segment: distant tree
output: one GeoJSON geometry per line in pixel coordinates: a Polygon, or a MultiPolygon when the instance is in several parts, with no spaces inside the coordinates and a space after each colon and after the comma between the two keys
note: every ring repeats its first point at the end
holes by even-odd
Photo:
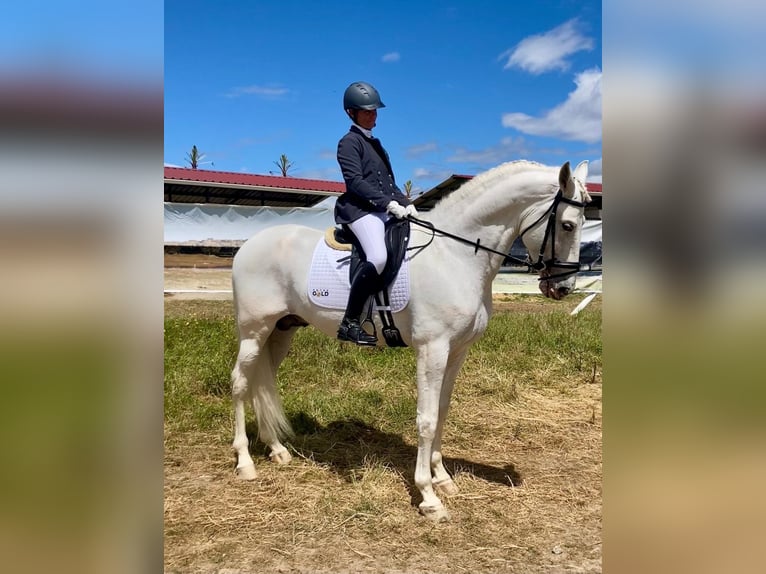
{"type": "Polygon", "coordinates": [[[411,198],[411,195],[413,184],[411,180],[407,180],[404,184],[404,191],[407,198],[411,198]]]}
{"type": "Polygon", "coordinates": [[[193,145],[191,152],[187,152],[187,161],[192,169],[197,169],[202,162],[205,156],[205,154],[199,152],[196,145],[193,145]]]}
{"type": "Polygon", "coordinates": [[[289,169],[293,167],[293,164],[288,158],[285,154],[282,154],[279,159],[279,160],[274,162],[280,170],[283,177],[287,177],[289,169]]]}

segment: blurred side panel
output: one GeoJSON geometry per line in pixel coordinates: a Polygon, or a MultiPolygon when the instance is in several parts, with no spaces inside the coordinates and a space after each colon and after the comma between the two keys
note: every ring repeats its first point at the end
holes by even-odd
{"type": "Polygon", "coordinates": [[[762,541],[766,539],[766,425],[763,345],[766,340],[766,122],[766,76],[760,54],[765,53],[766,6],[753,2],[632,1],[604,5],[604,154],[610,197],[604,208],[604,242],[607,252],[604,316],[605,382],[605,501],[604,571],[609,572],[757,572],[763,569],[762,541]]]}
{"type": "Polygon", "coordinates": [[[28,13],[8,5],[0,48],[0,360],[3,396],[0,402],[0,559],[4,571],[76,573],[162,571],[162,213],[161,202],[163,115],[162,86],[162,8],[138,2],[114,12],[95,3],[40,3],[25,3],[28,13]],[[131,56],[130,39],[142,42],[131,56]]]}

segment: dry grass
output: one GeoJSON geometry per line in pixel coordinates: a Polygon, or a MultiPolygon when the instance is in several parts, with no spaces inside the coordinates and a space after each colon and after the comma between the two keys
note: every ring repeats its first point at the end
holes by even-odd
{"type": "MultiPolygon", "coordinates": [[[[308,415],[292,416],[298,432],[290,447],[295,460],[288,466],[278,466],[265,459],[263,444],[251,445],[259,475],[254,482],[237,481],[233,471],[235,460],[229,448],[231,422],[208,431],[183,430],[166,420],[165,445],[165,572],[207,572],[225,574],[257,572],[521,572],[601,572],[601,391],[600,366],[559,371],[554,385],[550,365],[532,362],[523,372],[514,373],[486,358],[493,353],[472,352],[458,380],[444,439],[446,463],[461,493],[443,500],[453,516],[449,524],[433,525],[417,514],[418,495],[412,483],[417,442],[412,411],[409,426],[374,424],[352,418],[325,421],[308,415]]],[[[166,316],[225,317],[231,303],[204,301],[167,304],[166,316]]],[[[414,396],[414,384],[405,380],[391,392],[414,396]]],[[[368,380],[359,383],[373,387],[382,381],[368,380]]],[[[528,301],[516,301],[529,314],[528,301]]],[[[536,312],[547,312],[551,307],[539,306],[536,312]]],[[[506,310],[516,303],[506,300],[506,310]]]]}

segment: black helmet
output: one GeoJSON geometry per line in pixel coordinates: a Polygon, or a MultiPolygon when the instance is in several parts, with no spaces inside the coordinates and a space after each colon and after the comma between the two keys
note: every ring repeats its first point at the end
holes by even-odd
{"type": "Polygon", "coordinates": [[[385,107],[385,105],[381,100],[378,92],[371,84],[364,82],[354,82],[345,90],[343,102],[344,110],[352,109],[357,110],[372,110],[385,107]]]}

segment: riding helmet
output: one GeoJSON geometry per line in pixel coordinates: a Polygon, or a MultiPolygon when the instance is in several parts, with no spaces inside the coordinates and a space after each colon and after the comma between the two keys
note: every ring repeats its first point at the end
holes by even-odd
{"type": "Polygon", "coordinates": [[[385,104],[381,101],[379,93],[371,84],[364,82],[354,82],[345,90],[343,102],[344,110],[352,109],[359,110],[372,110],[385,107],[385,104]]]}

